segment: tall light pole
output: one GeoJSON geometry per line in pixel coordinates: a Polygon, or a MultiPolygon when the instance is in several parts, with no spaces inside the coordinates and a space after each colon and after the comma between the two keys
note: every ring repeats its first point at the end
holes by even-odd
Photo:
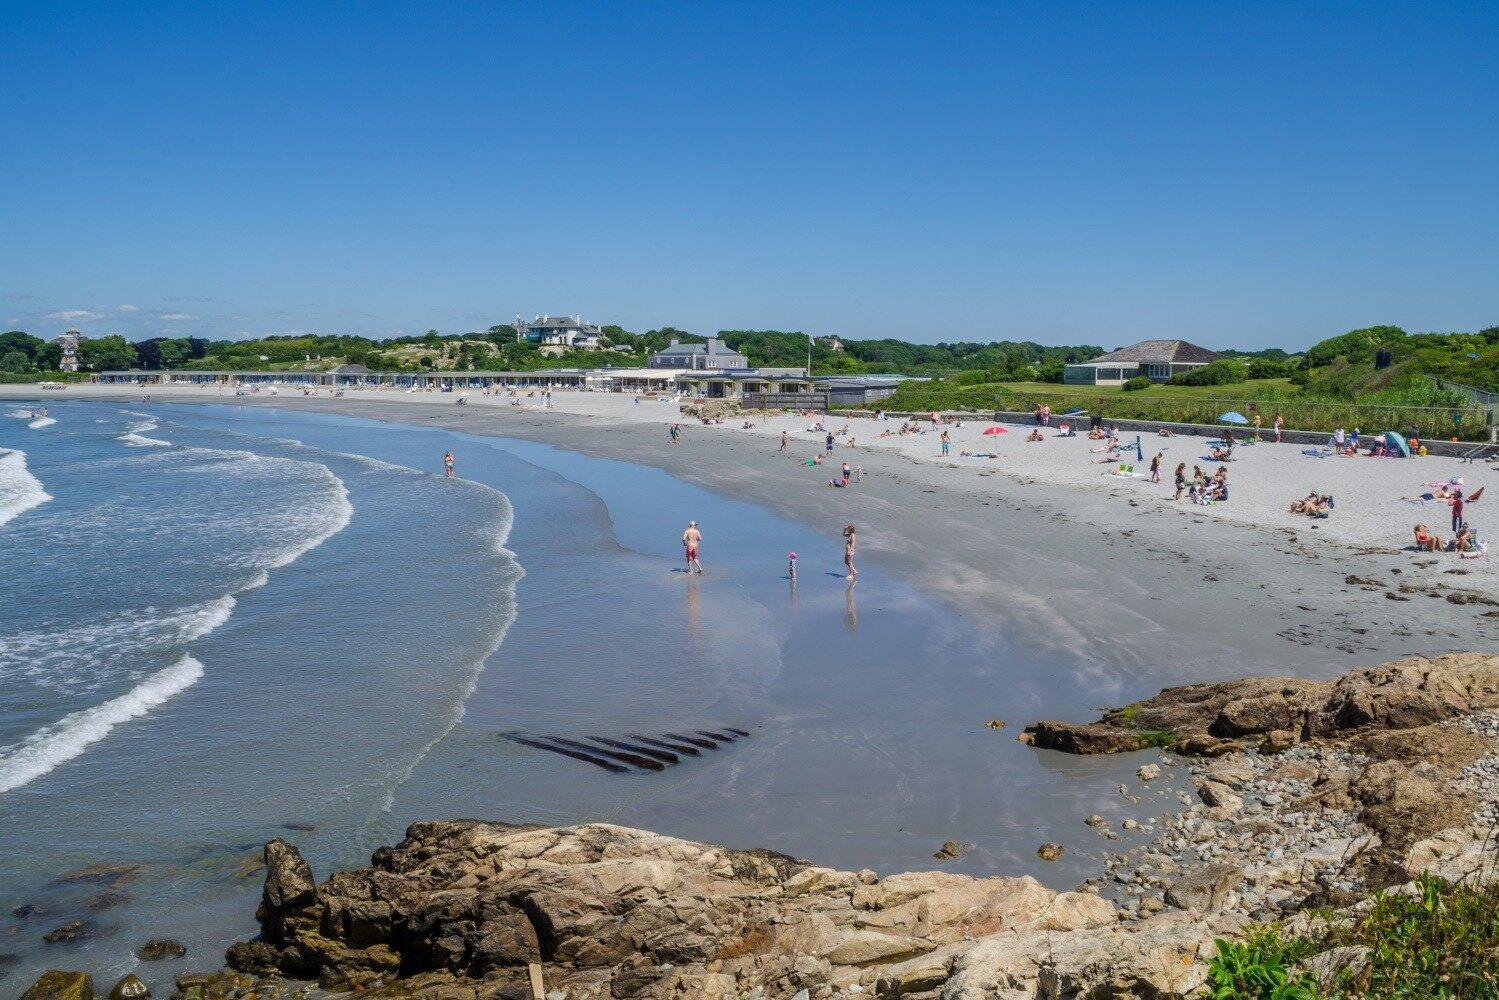
{"type": "Polygon", "coordinates": [[[806,373],[809,378],[811,374],[812,358],[812,351],[813,337],[809,332],[807,335],[807,369],[806,373]]]}

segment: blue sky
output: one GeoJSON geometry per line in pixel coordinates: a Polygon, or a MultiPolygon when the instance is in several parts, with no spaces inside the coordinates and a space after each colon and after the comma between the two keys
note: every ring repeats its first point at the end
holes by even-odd
{"type": "Polygon", "coordinates": [[[1211,347],[1301,346],[1354,327],[1391,321],[1413,330],[1474,329],[1499,323],[1499,4],[527,4],[7,4],[0,6],[0,48],[8,65],[0,111],[0,325],[52,335],[73,324],[88,333],[239,335],[302,331],[390,334],[474,329],[540,312],[567,312],[636,329],[774,328],[929,341],[1009,339],[1117,344],[1153,336],[1185,337],[1211,347]]]}

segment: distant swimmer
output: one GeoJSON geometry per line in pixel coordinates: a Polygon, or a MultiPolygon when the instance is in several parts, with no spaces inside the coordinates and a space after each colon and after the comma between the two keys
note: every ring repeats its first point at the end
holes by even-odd
{"type": "Polygon", "coordinates": [[[696,521],[691,521],[682,538],[686,562],[686,569],[689,574],[695,571],[699,574],[703,574],[704,570],[699,560],[699,549],[702,539],[702,535],[697,526],[696,521]]]}
{"type": "Polygon", "coordinates": [[[446,452],[443,459],[444,466],[447,478],[451,478],[454,476],[455,462],[452,452],[446,452]]]}

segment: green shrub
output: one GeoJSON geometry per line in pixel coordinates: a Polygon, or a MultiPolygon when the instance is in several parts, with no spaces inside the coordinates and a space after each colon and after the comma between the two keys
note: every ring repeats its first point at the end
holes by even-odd
{"type": "Polygon", "coordinates": [[[999,380],[989,373],[981,370],[970,370],[956,373],[948,377],[943,381],[950,385],[965,386],[976,385],[999,380]]]}
{"type": "Polygon", "coordinates": [[[1274,927],[1260,930],[1241,942],[1218,941],[1204,995],[1212,1000],[1433,1000],[1499,1000],[1499,881],[1490,880],[1476,887],[1423,875],[1415,882],[1415,891],[1387,892],[1375,897],[1362,915],[1349,922],[1334,922],[1328,929],[1308,938],[1286,938],[1274,927]],[[1320,991],[1292,971],[1299,962],[1337,947],[1367,948],[1366,961],[1320,991]]]}
{"type": "Polygon", "coordinates": [[[1223,358],[1174,375],[1168,380],[1168,384],[1196,386],[1226,385],[1244,382],[1248,377],[1248,369],[1243,362],[1230,358],[1223,358]]]}
{"type": "Polygon", "coordinates": [[[1283,942],[1274,930],[1257,933],[1244,942],[1217,941],[1217,954],[1210,960],[1207,994],[1212,1000],[1316,1000],[1319,996],[1314,984],[1291,970],[1297,960],[1315,952],[1315,945],[1309,951],[1304,943],[1283,942]]]}
{"type": "Polygon", "coordinates": [[[1146,376],[1140,375],[1131,378],[1125,381],[1121,387],[1123,391],[1135,391],[1147,388],[1154,384],[1152,380],[1146,376]]]}

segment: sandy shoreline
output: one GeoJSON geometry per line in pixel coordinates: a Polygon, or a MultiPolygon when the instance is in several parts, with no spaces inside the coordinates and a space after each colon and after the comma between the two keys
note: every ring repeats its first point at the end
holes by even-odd
{"type": "MultiPolygon", "coordinates": [[[[958,608],[975,627],[1004,627],[1054,650],[1098,679],[1100,703],[1141,694],[1132,667],[1165,665],[1182,682],[1268,672],[1324,677],[1351,666],[1414,653],[1499,649],[1499,620],[1486,603],[1453,603],[1447,595],[1472,593],[1492,601],[1499,591],[1492,560],[1401,552],[1417,519],[1446,534],[1448,508],[1401,503],[1421,482],[1462,475],[1470,491],[1495,478],[1490,468],[1435,457],[1416,461],[1307,458],[1293,445],[1241,448],[1230,468],[1233,501],[1209,508],[1170,502],[1170,484],[1104,477],[1086,438],[1026,443],[1024,429],[984,438],[981,424],[952,429],[952,451],[996,451],[1000,459],[940,459],[937,436],[876,438],[897,422],[847,421],[858,446],[838,449],[833,459],[863,467],[865,478],[849,491],[826,486],[834,469],[800,464],[821,447],[806,418],[783,415],[751,429],[684,423],[684,441],[672,446],[664,433],[677,408],[622,396],[558,392],[552,411],[527,398],[522,409],[502,398],[473,396],[465,408],[444,394],[350,393],[340,398],[291,394],[236,397],[216,390],[79,387],[44,396],[30,386],[3,386],[0,399],[202,402],[333,412],[470,433],[525,438],[595,455],[653,465],[692,483],[774,508],[833,537],[843,522],[858,523],[865,557],[879,561],[958,608]],[[1339,498],[1333,518],[1314,522],[1284,513],[1287,502],[1315,488],[1339,498]],[[792,431],[790,455],[776,454],[781,429],[792,431]]],[[[1168,471],[1180,460],[1210,468],[1200,439],[1144,437],[1145,459],[1164,446],[1168,471]]],[[[1472,513],[1482,527],[1486,512],[1482,503],[1472,513]]]]}

